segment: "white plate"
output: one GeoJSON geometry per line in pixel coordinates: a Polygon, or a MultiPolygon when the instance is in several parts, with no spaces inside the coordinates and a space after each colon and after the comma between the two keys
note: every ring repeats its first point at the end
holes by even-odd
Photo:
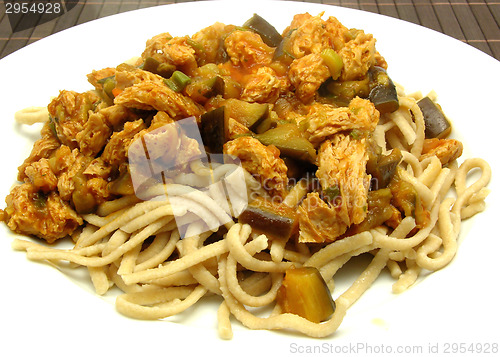
{"type": "Polygon", "coordinates": [[[33,105],[43,106],[62,89],[82,91],[92,88],[84,76],[92,70],[115,65],[142,52],[147,39],[160,32],[169,32],[173,35],[189,35],[218,21],[228,24],[241,24],[256,11],[280,30],[289,24],[294,14],[306,12],[336,16],[345,26],[363,29],[377,38],[377,48],[389,63],[389,75],[410,91],[421,90],[424,94],[435,89],[446,113],[455,123],[456,136],[465,142],[464,157],[482,157],[489,161],[493,169],[492,192],[487,200],[487,210],[463,226],[458,254],[449,266],[422,279],[408,291],[400,295],[391,294],[391,281],[382,278],[349,310],[338,332],[327,339],[316,340],[282,332],[251,331],[234,322],[234,338],[230,341],[219,340],[216,329],[216,305],[198,305],[186,312],[167,321],[139,321],[126,318],[115,311],[112,298],[101,298],[93,293],[85,277],[63,274],[47,264],[31,262],[20,252],[14,252],[9,246],[14,236],[1,224],[0,258],[2,280],[0,318],[3,334],[0,348],[2,356],[10,351],[63,353],[67,355],[112,354],[135,352],[167,355],[173,352],[250,353],[296,355],[314,348],[320,353],[349,352],[354,354],[396,352],[401,347],[426,352],[431,348],[444,352],[447,343],[474,342],[498,342],[498,334],[487,321],[499,322],[498,263],[499,235],[496,229],[500,186],[496,172],[500,168],[497,149],[498,105],[500,94],[500,62],[461,42],[416,25],[391,18],[345,8],[298,2],[244,1],[185,3],[138,10],[87,23],[50,36],[10,55],[0,61],[1,97],[0,146],[2,155],[1,198],[5,197],[16,177],[18,167],[29,153],[40,128],[18,127],[12,119],[16,110],[33,105]]]}

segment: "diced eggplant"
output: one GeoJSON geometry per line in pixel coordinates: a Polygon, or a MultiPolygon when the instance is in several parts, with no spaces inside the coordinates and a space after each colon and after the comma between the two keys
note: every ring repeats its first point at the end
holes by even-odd
{"type": "Polygon", "coordinates": [[[399,104],[396,87],[383,68],[375,66],[371,71],[370,74],[372,78],[371,84],[372,88],[368,97],[368,98],[375,106],[380,113],[390,113],[395,111],[399,108],[399,104]]]}
{"type": "Polygon", "coordinates": [[[205,103],[208,99],[217,95],[223,95],[225,88],[224,80],[220,76],[216,76],[208,79],[203,78],[199,78],[195,79],[188,84],[185,89],[185,93],[194,100],[199,103],[205,103]]]}
{"type": "Polygon", "coordinates": [[[370,153],[366,168],[368,174],[372,175],[372,185],[376,190],[381,189],[387,187],[395,173],[398,165],[402,161],[402,156],[401,152],[398,148],[394,148],[389,154],[385,155],[381,155],[377,153],[370,153]]]}
{"type": "Polygon", "coordinates": [[[417,102],[418,105],[421,110],[424,117],[425,125],[425,136],[427,139],[436,138],[440,139],[446,137],[450,134],[451,130],[451,124],[445,116],[441,109],[428,97],[424,97],[417,102]]]}
{"type": "Polygon", "coordinates": [[[234,119],[251,130],[256,128],[269,114],[269,104],[249,103],[233,98],[224,101],[222,106],[203,114],[200,119],[201,123],[201,134],[204,144],[211,153],[222,153],[224,143],[229,140],[229,119],[234,119]]]}
{"type": "Polygon", "coordinates": [[[290,65],[293,60],[295,59],[293,55],[291,54],[290,49],[290,36],[293,31],[294,30],[290,30],[282,39],[275,51],[273,59],[274,61],[278,61],[286,65],[290,65]]]}
{"type": "Polygon", "coordinates": [[[317,268],[312,267],[289,268],[285,273],[282,285],[278,290],[277,301],[283,313],[290,313],[295,314],[315,323],[319,323],[328,319],[335,311],[336,305],[324,280],[317,268]]]}
{"type": "Polygon", "coordinates": [[[251,103],[240,100],[233,98],[225,100],[224,105],[226,108],[226,116],[227,116],[236,120],[251,130],[255,130],[259,125],[269,114],[269,105],[265,103],[251,103]]]}
{"type": "Polygon", "coordinates": [[[340,106],[348,106],[350,102],[354,97],[358,96],[362,98],[368,98],[370,91],[370,81],[368,76],[360,80],[344,81],[337,81],[330,78],[323,83],[319,89],[319,93],[321,96],[328,97],[336,104],[340,106]]]}
{"type": "Polygon", "coordinates": [[[262,39],[265,44],[271,47],[277,47],[280,43],[282,41],[282,37],[276,29],[268,22],[263,18],[257,14],[254,14],[251,18],[244,23],[243,27],[248,28],[260,35],[262,39]]]}
{"type": "Polygon", "coordinates": [[[263,145],[274,145],[280,150],[281,154],[296,159],[312,163],[314,163],[316,158],[316,151],[311,143],[303,137],[297,125],[291,123],[280,125],[273,129],[267,130],[265,133],[254,135],[263,145]]]}
{"type": "Polygon", "coordinates": [[[170,78],[176,69],[175,65],[166,63],[161,63],[157,60],[152,57],[147,57],[144,62],[143,65],[143,69],[152,73],[157,74],[165,78],[170,78]]]}
{"type": "Polygon", "coordinates": [[[250,202],[244,211],[239,215],[238,220],[241,223],[250,225],[254,231],[264,234],[271,238],[287,239],[294,235],[298,232],[298,219],[296,210],[282,203],[275,202],[262,197],[258,197],[251,202],[250,202]]]}
{"type": "Polygon", "coordinates": [[[260,134],[265,132],[271,129],[276,128],[280,120],[281,120],[275,111],[270,111],[268,116],[263,120],[260,123],[255,129],[254,132],[258,134],[260,134]]]}
{"type": "Polygon", "coordinates": [[[370,69],[366,76],[357,80],[343,81],[334,80],[336,75],[341,71],[343,64],[341,57],[335,59],[334,55],[335,51],[331,50],[329,54],[333,56],[329,58],[328,53],[322,53],[323,58],[325,62],[329,66],[332,77],[327,79],[320,87],[318,91],[319,95],[328,99],[340,106],[347,106],[353,98],[357,96],[363,98],[369,99],[380,113],[389,113],[399,109],[399,102],[396,87],[384,69],[376,66],[370,69]],[[328,62],[324,59],[328,57],[328,62]]]}
{"type": "Polygon", "coordinates": [[[301,160],[295,159],[291,157],[285,155],[281,155],[281,158],[284,162],[287,168],[287,177],[290,179],[294,179],[297,181],[303,177],[312,176],[315,171],[317,170],[317,166],[315,164],[301,160]]]}
{"type": "Polygon", "coordinates": [[[216,76],[208,80],[207,85],[207,89],[204,93],[203,95],[208,98],[218,95],[224,95],[225,88],[225,84],[223,78],[219,76],[216,76]]]}
{"type": "Polygon", "coordinates": [[[229,131],[228,126],[228,121],[225,114],[225,108],[223,106],[202,114],[200,120],[200,131],[203,142],[209,152],[214,153],[223,153],[223,146],[227,140],[229,131]]]}
{"type": "Polygon", "coordinates": [[[242,85],[236,80],[229,76],[224,76],[223,81],[224,79],[224,90],[223,97],[228,99],[233,98],[238,98],[241,96],[242,90],[242,85]]]}

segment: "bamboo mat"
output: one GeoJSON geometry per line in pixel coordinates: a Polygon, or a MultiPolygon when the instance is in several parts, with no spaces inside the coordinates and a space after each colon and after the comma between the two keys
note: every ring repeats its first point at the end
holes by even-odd
{"type": "MultiPolygon", "coordinates": [[[[404,20],[424,26],[448,35],[475,47],[500,61],[500,0],[473,0],[469,1],[461,0],[448,1],[442,0],[307,0],[310,2],[328,4],[363,10],[386,15],[404,20]]],[[[51,19],[44,16],[29,19],[30,27],[23,28],[23,21],[18,22],[18,26],[13,29],[6,13],[7,0],[0,2],[0,59],[29,44],[47,36],[81,23],[111,15],[141,8],[174,3],[187,2],[180,0],[173,1],[151,0],[140,1],[128,0],[114,0],[110,1],[96,0],[87,0],[81,1],[71,0],[65,2],[64,15],[51,19]]]]}

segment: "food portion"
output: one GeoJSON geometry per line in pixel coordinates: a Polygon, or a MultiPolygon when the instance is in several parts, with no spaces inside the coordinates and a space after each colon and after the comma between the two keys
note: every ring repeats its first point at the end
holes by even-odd
{"type": "Polygon", "coordinates": [[[390,66],[376,48],[376,38],[360,29],[348,29],[334,16],[296,14],[287,28],[280,32],[257,14],[240,26],[216,23],[190,36],[172,36],[166,31],[147,40],[141,56],[109,68],[95,69],[86,76],[93,89],[80,93],[64,89],[48,105],[48,116],[28,158],[18,167],[18,183],[6,198],[1,218],[14,233],[39,238],[39,243],[16,239],[13,248],[26,251],[31,259],[72,262],[87,269],[98,294],[105,294],[113,285],[124,291],[116,303],[119,311],[132,317],[150,319],[165,318],[185,310],[207,295],[220,295],[219,332],[222,338],[231,338],[230,314],[250,328],[293,329],[317,338],[335,332],[347,310],[386,268],[396,280],[393,291],[403,291],[416,281],[421,271],[441,269],[454,257],[461,221],[484,209],[490,170],[484,159],[467,159],[459,165],[464,145],[453,137],[452,125],[438,104],[435,95],[407,94],[390,76],[390,66]],[[373,256],[372,262],[348,290],[339,295],[334,289],[335,274],[346,262],[362,254],[373,256]],[[273,305],[272,315],[263,318],[247,308],[273,305]],[[478,167],[482,175],[474,185],[466,186],[467,174],[478,167]],[[58,240],[72,240],[75,248],[63,250],[49,246],[58,240]],[[195,128],[181,127],[185,119],[191,119],[195,128]]]}

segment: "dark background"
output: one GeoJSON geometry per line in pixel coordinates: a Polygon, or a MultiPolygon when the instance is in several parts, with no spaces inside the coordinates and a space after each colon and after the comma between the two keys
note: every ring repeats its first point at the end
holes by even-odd
{"type": "MultiPolygon", "coordinates": [[[[309,0],[305,2],[321,3],[353,8],[386,15],[422,25],[448,35],[475,47],[500,61],[500,0],[456,0],[452,1],[444,0],[309,0]]],[[[31,43],[51,34],[88,21],[123,12],[152,6],[184,2],[183,0],[170,1],[156,0],[137,1],[131,0],[113,0],[109,1],[97,0],[68,1],[52,1],[50,2],[63,4],[64,15],[56,17],[48,15],[38,16],[33,16],[23,22],[18,19],[14,19],[14,26],[11,26],[12,17],[6,15],[5,1],[0,2],[0,59],[13,52],[31,43]]]]}

